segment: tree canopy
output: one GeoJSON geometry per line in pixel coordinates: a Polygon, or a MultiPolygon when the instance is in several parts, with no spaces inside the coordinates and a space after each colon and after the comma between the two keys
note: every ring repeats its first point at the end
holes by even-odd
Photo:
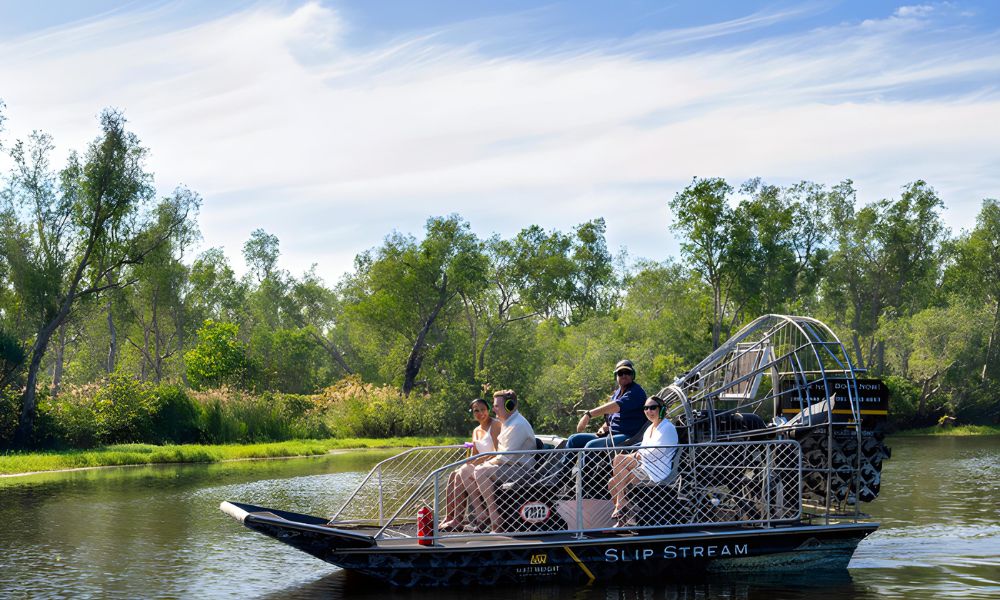
{"type": "MultiPolygon", "coordinates": [[[[886,377],[900,393],[899,425],[922,425],[948,414],[979,423],[998,419],[1000,307],[1000,202],[984,200],[974,229],[954,235],[942,224],[943,201],[926,181],[904,184],[897,197],[861,201],[850,179],[831,186],[807,181],[781,187],[756,178],[737,184],[718,178],[697,178],[664,202],[671,214],[662,227],[678,236],[680,255],[662,262],[633,261],[608,249],[605,222],[599,215],[564,232],[527,223],[515,235],[480,237],[461,215],[431,216],[418,233],[394,231],[357,257],[353,269],[337,282],[324,282],[313,269],[296,275],[281,268],[281,240],[261,227],[251,233],[242,250],[248,273],[240,277],[221,248],[191,254],[200,239],[197,218],[202,198],[184,187],[156,200],[147,151],[118,110],[101,113],[97,138],[60,167],[50,163],[56,141],[41,131],[3,145],[13,167],[0,175],[0,411],[0,446],[37,444],[36,417],[67,389],[99,382],[125,390],[127,380],[197,389],[225,386],[257,394],[309,394],[328,389],[392,386],[408,403],[430,399],[434,414],[419,416],[466,428],[456,407],[497,387],[517,389],[527,413],[543,428],[564,426],[577,408],[607,397],[612,388],[611,365],[626,356],[636,363],[640,382],[652,389],[668,384],[750,320],[763,313],[806,313],[830,323],[850,350],[852,360],[874,376],[886,377]]],[[[95,428],[96,439],[118,437],[95,428]]]]}

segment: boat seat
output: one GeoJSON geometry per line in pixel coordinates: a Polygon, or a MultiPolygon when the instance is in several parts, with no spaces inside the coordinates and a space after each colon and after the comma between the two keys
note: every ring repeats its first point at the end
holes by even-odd
{"type": "Polygon", "coordinates": [[[644,481],[631,483],[626,490],[626,497],[628,504],[632,508],[637,526],[647,526],[683,524],[690,522],[691,510],[686,492],[685,479],[681,473],[688,451],[687,447],[676,448],[671,464],[671,471],[667,479],[660,482],[644,481]]]}
{"type": "MultiPolygon", "coordinates": [[[[507,531],[545,531],[562,530],[566,528],[566,524],[556,512],[556,504],[569,490],[568,482],[572,479],[572,470],[574,453],[566,452],[546,452],[535,455],[533,468],[514,478],[498,483],[495,498],[498,505],[504,522],[503,529],[507,531]],[[527,506],[534,506],[529,515],[524,509],[527,506]]],[[[536,438],[536,449],[540,450],[545,449],[542,441],[536,438]]]]}

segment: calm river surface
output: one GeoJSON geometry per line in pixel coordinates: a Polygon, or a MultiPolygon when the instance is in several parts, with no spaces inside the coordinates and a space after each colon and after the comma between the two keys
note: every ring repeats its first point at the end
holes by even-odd
{"type": "Polygon", "coordinates": [[[392,590],[348,576],[338,569],[246,529],[217,509],[221,500],[232,499],[319,515],[332,514],[375,461],[392,454],[384,451],[362,451],[316,458],[201,465],[118,468],[0,479],[0,597],[139,598],[397,598],[439,600],[531,600],[811,598],[1000,598],[1000,437],[971,438],[891,438],[892,459],[885,462],[881,497],[866,509],[883,523],[881,530],[860,544],[848,571],[830,576],[750,578],[629,586],[478,588],[474,590],[392,590]]]}

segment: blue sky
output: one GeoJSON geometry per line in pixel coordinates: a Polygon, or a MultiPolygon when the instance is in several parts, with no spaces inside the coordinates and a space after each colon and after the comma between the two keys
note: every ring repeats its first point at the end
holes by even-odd
{"type": "Polygon", "coordinates": [[[39,128],[55,136],[58,163],[70,149],[81,149],[97,132],[96,116],[104,106],[121,107],[152,154],[148,163],[163,194],[183,184],[203,195],[201,249],[220,245],[240,269],[240,249],[252,230],[262,227],[281,239],[281,265],[297,275],[314,263],[329,283],[335,282],[361,250],[377,245],[390,229],[419,234],[427,216],[458,212],[482,235],[511,235],[530,223],[565,230],[594,217],[605,217],[611,247],[626,246],[630,256],[660,260],[678,254],[666,202],[695,177],[721,176],[736,184],[754,175],[776,184],[854,180],[862,202],[897,196],[902,186],[920,177],[936,188],[946,203],[945,219],[955,232],[972,226],[982,198],[1000,195],[1000,4],[986,1],[906,2],[530,2],[474,1],[202,2],[0,1],[0,97],[7,105],[6,143],[39,128]]]}

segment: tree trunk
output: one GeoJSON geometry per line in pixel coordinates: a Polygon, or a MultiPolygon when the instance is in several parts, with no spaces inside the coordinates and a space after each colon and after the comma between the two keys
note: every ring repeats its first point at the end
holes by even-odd
{"type": "Polygon", "coordinates": [[[53,398],[57,397],[59,393],[62,374],[63,374],[65,349],[66,343],[66,335],[67,323],[63,322],[59,328],[58,344],[54,362],[53,369],[51,393],[53,398]]]}
{"type": "Polygon", "coordinates": [[[113,318],[112,307],[112,300],[109,294],[107,306],[107,320],[109,331],[109,349],[107,358],[106,369],[108,374],[114,373],[115,368],[116,358],[118,350],[117,333],[113,318]]]}
{"type": "Polygon", "coordinates": [[[863,368],[865,367],[860,339],[856,328],[852,332],[852,341],[856,357],[855,364],[855,368],[863,368]]]}
{"type": "MultiPolygon", "coordinates": [[[[175,317],[178,353],[183,365],[185,350],[185,346],[183,308],[179,306],[175,306],[175,317]]],[[[181,378],[185,387],[189,387],[189,383],[186,374],[186,369],[181,369],[181,378]]]]}
{"type": "Polygon", "coordinates": [[[424,355],[424,345],[427,334],[434,323],[440,311],[446,304],[448,299],[446,290],[447,282],[442,288],[438,303],[435,306],[428,317],[419,333],[410,353],[404,369],[404,380],[402,388],[403,395],[408,397],[414,386],[415,379],[419,372],[424,355]]]}
{"type": "Polygon", "coordinates": [[[153,297],[151,321],[154,348],[153,351],[153,363],[154,381],[157,385],[160,383],[162,374],[162,359],[161,338],[158,321],[158,294],[154,292],[153,297]]]}
{"type": "Polygon", "coordinates": [[[721,287],[717,284],[713,284],[713,308],[714,312],[712,330],[712,338],[713,350],[717,349],[720,344],[722,315],[721,312],[721,287]]]}
{"type": "Polygon", "coordinates": [[[996,340],[997,328],[1000,321],[1000,300],[997,300],[993,324],[991,330],[981,375],[981,381],[985,382],[987,377],[990,360],[996,340]]]}
{"type": "Polygon", "coordinates": [[[310,326],[310,331],[316,341],[331,357],[348,375],[355,373],[349,366],[336,345],[330,342],[316,332],[310,326]]]}
{"type": "Polygon", "coordinates": [[[65,302],[63,307],[53,320],[46,325],[38,332],[35,343],[32,348],[25,389],[22,395],[22,406],[18,424],[14,438],[14,447],[25,448],[29,446],[32,435],[37,406],[36,387],[40,366],[50,340],[56,329],[62,322],[68,313],[70,302],[65,302]]]}
{"type": "Polygon", "coordinates": [[[141,353],[143,358],[140,373],[140,380],[144,382],[147,381],[148,367],[151,362],[149,351],[149,330],[144,327],[143,334],[143,346],[141,353]]]}

